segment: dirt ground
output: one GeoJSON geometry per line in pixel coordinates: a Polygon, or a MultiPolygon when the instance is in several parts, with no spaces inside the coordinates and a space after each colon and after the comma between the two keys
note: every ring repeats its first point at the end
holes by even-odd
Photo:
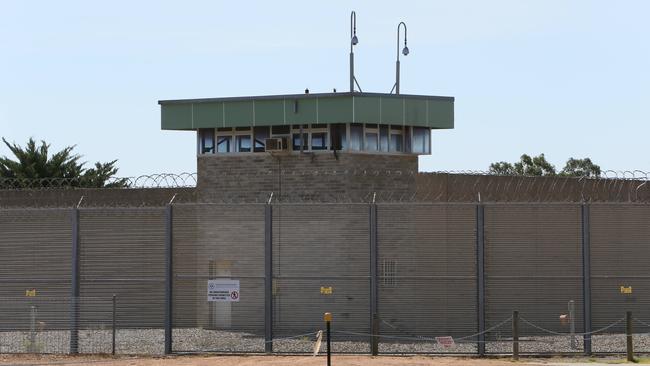
{"type": "MultiPolygon", "coordinates": [[[[0,365],[90,365],[113,366],[192,366],[207,365],[230,366],[283,366],[287,365],[306,366],[326,366],[326,359],[323,355],[318,357],[302,356],[182,356],[160,357],[127,357],[85,356],[31,355],[0,355],[0,365]]],[[[466,365],[491,366],[566,365],[578,365],[582,364],[597,365],[601,362],[615,362],[619,360],[608,360],[548,359],[523,359],[515,363],[510,358],[494,359],[480,359],[468,357],[438,357],[416,356],[384,356],[376,357],[355,355],[349,356],[337,355],[332,357],[332,366],[399,366],[403,365],[416,366],[455,366],[466,365]]]]}

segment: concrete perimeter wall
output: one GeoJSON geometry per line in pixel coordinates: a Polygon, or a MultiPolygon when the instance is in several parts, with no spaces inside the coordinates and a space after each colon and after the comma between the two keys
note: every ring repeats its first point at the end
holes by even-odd
{"type": "Polygon", "coordinates": [[[155,206],[165,206],[175,194],[174,202],[183,203],[196,202],[196,188],[149,188],[127,189],[70,189],[60,188],[62,189],[22,190],[0,190],[0,207],[76,207],[83,196],[81,207],[125,206],[132,207],[155,206]]]}

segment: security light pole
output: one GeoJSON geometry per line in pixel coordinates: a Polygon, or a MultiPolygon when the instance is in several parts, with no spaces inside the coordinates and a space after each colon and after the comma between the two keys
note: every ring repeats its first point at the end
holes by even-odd
{"type": "Polygon", "coordinates": [[[356,35],[356,15],[355,11],[351,11],[350,24],[351,35],[350,48],[350,93],[354,92],[354,84],[356,80],[354,74],[354,58],[353,47],[358,43],[358,39],[356,35]]]}
{"type": "Polygon", "coordinates": [[[402,51],[403,55],[406,56],[409,54],[409,50],[407,46],[407,28],[405,22],[399,22],[397,30],[397,49],[396,72],[396,81],[394,87],[396,94],[400,94],[400,62],[399,58],[400,52],[399,46],[400,34],[400,28],[403,24],[404,28],[404,47],[402,51]]]}

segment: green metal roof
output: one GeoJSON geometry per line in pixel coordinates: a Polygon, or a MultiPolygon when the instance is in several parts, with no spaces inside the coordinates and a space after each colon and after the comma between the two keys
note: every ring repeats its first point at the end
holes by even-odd
{"type": "Polygon", "coordinates": [[[331,93],[263,96],[174,100],[161,100],[161,125],[163,130],[194,130],[201,128],[260,126],[311,123],[372,123],[428,127],[436,129],[450,129],[454,127],[454,98],[450,97],[371,93],[331,93]]]}

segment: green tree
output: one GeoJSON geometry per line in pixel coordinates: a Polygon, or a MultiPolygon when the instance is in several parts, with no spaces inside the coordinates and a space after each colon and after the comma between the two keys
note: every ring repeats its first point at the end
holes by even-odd
{"type": "Polygon", "coordinates": [[[565,166],[559,174],[562,176],[583,177],[596,178],[600,177],[601,173],[601,168],[597,165],[592,162],[590,158],[578,159],[571,158],[566,162],[565,166]]]}
{"type": "Polygon", "coordinates": [[[499,162],[491,164],[489,170],[490,173],[500,175],[510,175],[533,176],[554,176],[557,174],[554,166],[546,160],[546,159],[543,153],[538,156],[532,157],[524,153],[520,158],[520,161],[513,164],[506,162],[499,162]]]}
{"type": "Polygon", "coordinates": [[[24,148],[16,143],[9,143],[5,138],[1,139],[14,155],[15,161],[5,156],[0,157],[0,178],[12,178],[23,182],[27,185],[27,181],[42,180],[42,185],[49,185],[48,179],[58,180],[57,186],[97,188],[128,187],[127,179],[108,180],[117,173],[118,169],[115,165],[117,160],[105,163],[96,162],[93,168],[85,169],[85,162],[80,162],[81,155],[73,154],[74,146],[69,146],[58,152],[50,154],[50,145],[43,140],[39,146],[34,139],[30,138],[24,148]]]}
{"type": "Polygon", "coordinates": [[[598,178],[601,174],[601,168],[595,164],[588,158],[579,159],[571,158],[567,161],[563,169],[557,174],[555,167],[546,160],[544,154],[534,157],[525,154],[520,157],[520,161],[513,164],[508,162],[497,162],[490,165],[489,171],[491,174],[502,175],[529,176],[552,176],[575,177],[583,177],[598,178]]]}
{"type": "Polygon", "coordinates": [[[517,175],[514,168],[513,164],[507,162],[501,161],[503,162],[497,162],[490,165],[489,171],[491,174],[500,175],[517,175]]]}

